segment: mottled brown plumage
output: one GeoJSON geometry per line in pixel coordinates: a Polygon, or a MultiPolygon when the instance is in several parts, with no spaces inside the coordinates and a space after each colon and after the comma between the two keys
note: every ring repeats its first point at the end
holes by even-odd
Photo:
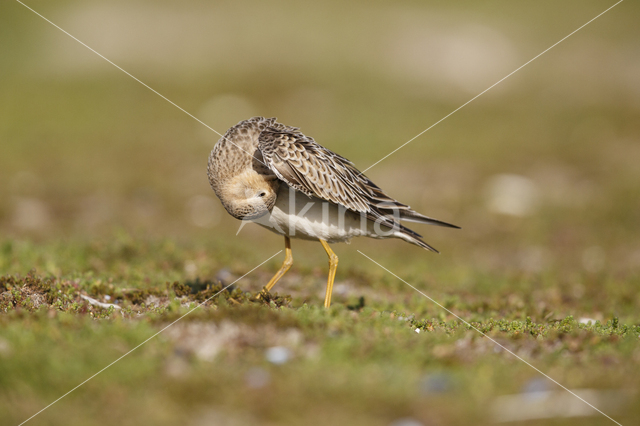
{"type": "Polygon", "coordinates": [[[215,146],[209,158],[208,175],[211,186],[227,211],[238,219],[253,220],[273,231],[285,235],[287,261],[266,287],[270,289],[291,265],[289,237],[320,240],[330,257],[330,273],[325,306],[329,305],[337,258],[325,242],[347,241],[354,236],[366,236],[376,238],[399,238],[429,250],[437,251],[422,240],[422,236],[400,224],[403,220],[457,228],[458,227],[420,214],[389,196],[363,174],[347,159],[323,147],[294,127],[283,125],[274,118],[253,117],[230,128],[215,146]],[[305,202],[309,207],[299,208],[305,202]]]}

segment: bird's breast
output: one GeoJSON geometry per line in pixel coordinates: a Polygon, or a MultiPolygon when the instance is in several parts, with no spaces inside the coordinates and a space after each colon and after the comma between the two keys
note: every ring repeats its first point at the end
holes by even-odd
{"type": "Polygon", "coordinates": [[[367,235],[368,223],[366,217],[349,210],[342,206],[314,197],[309,197],[283,183],[279,187],[276,202],[269,215],[254,221],[262,226],[267,228],[274,232],[294,238],[309,239],[321,239],[331,242],[344,242],[349,240],[353,237],[367,235]]]}

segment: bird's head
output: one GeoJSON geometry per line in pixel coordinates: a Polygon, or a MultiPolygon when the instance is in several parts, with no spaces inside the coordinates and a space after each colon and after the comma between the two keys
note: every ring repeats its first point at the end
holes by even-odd
{"type": "Polygon", "coordinates": [[[225,200],[223,204],[228,213],[237,218],[243,220],[250,220],[257,219],[270,212],[275,204],[279,185],[279,180],[259,174],[252,170],[248,170],[231,179],[224,187],[225,196],[220,198],[225,200]]]}

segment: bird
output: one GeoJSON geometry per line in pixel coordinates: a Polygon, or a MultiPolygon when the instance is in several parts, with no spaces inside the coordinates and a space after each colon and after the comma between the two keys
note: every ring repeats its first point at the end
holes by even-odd
{"type": "Polygon", "coordinates": [[[304,135],[299,128],[280,124],[276,118],[253,117],[242,121],[228,129],[213,147],[208,160],[207,172],[210,185],[228,213],[238,219],[255,223],[283,236],[285,245],[285,259],[281,267],[264,287],[268,293],[293,265],[291,238],[319,241],[328,255],[329,267],[324,307],[329,309],[338,261],[338,256],[330,249],[329,243],[348,242],[354,237],[396,238],[437,253],[436,249],[424,242],[421,235],[403,225],[402,221],[422,223],[460,229],[458,226],[423,215],[391,197],[356,168],[352,162],[319,144],[311,137],[304,135]]]}

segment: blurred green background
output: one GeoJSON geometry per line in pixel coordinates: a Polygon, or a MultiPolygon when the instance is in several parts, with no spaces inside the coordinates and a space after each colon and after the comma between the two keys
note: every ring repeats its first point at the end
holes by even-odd
{"type": "MultiPolygon", "coordinates": [[[[359,254],[360,250],[467,319],[481,322],[493,319],[544,321],[569,316],[636,325],[640,322],[640,49],[639,4],[627,0],[371,169],[366,174],[390,194],[423,213],[463,227],[461,231],[417,225],[412,227],[443,253],[439,257],[399,241],[354,240],[352,244],[333,246],[340,259],[334,305],[343,306],[363,296],[373,311],[415,314],[417,319],[454,319],[359,254]]],[[[369,2],[33,1],[28,5],[219,132],[252,115],[274,116],[353,161],[362,171],[612,5],[604,1],[369,2]]],[[[252,224],[235,235],[240,222],[227,215],[211,190],[206,177],[207,156],[220,137],[19,4],[7,0],[0,5],[0,273],[76,279],[84,289],[98,281],[129,289],[164,285],[165,281],[214,280],[227,273],[236,279],[282,248],[282,238],[252,224]]],[[[408,377],[444,365],[392,357],[368,358],[376,370],[370,381],[359,381],[358,362],[309,331],[330,321],[321,310],[306,319],[283,313],[305,324],[297,328],[332,360],[279,371],[286,383],[270,391],[286,399],[295,394],[298,405],[287,411],[283,400],[270,410],[256,405],[248,411],[225,360],[247,367],[230,354],[207,374],[200,366],[195,379],[180,379],[185,393],[221,379],[232,390],[216,403],[237,410],[209,420],[190,416],[192,406],[178,403],[153,422],[188,420],[194,424],[292,423],[312,415],[312,401],[345,405],[326,420],[343,424],[414,421],[427,425],[492,421],[477,394],[460,403],[457,395],[424,411],[388,398],[412,398],[399,373],[387,393],[359,395],[366,388],[388,382],[396,370],[409,369],[408,377]],[[324,371],[337,366],[352,382],[353,406],[329,384],[314,390],[324,371]],[[374,417],[365,416],[372,406],[386,407],[374,417]]],[[[38,384],[15,369],[14,380],[3,381],[8,417],[18,423],[118,356],[93,359],[89,347],[77,351],[92,359],[67,383],[38,384]]],[[[319,244],[293,240],[294,268],[275,290],[294,297],[290,309],[321,304],[327,272],[326,255],[319,244]]],[[[598,373],[603,361],[585,347],[584,381],[573,386],[637,389],[640,353],[635,342],[611,349],[612,370],[598,373]]],[[[77,404],[43,416],[42,424],[73,424],[62,413],[76,412],[79,424],[102,424],[96,413],[121,405],[114,389],[126,388],[143,407],[122,409],[120,423],[160,408],[170,393],[148,398],[138,395],[147,376],[141,372],[138,384],[114,384],[103,408],[77,404]]],[[[508,359],[512,374],[496,377],[502,367],[486,353],[462,380],[470,386],[504,383],[485,392],[497,395],[515,390],[534,373],[508,359]]],[[[14,340],[28,329],[46,341],[46,315],[34,320],[45,330],[33,331],[25,318],[7,316],[3,331],[10,358],[34,352],[39,343],[14,340]]],[[[244,291],[257,291],[280,265],[281,255],[237,285],[244,291]]],[[[159,327],[144,324],[127,334],[131,348],[159,327]]],[[[87,334],[89,340],[111,347],[111,332],[87,334]]],[[[540,367],[557,368],[557,353],[552,348],[540,367]]],[[[161,365],[165,357],[160,349],[149,357],[161,365]]],[[[596,424],[608,422],[604,417],[587,417],[596,424]]],[[[338,307],[338,319],[352,314],[338,307]]],[[[385,345],[383,335],[371,345],[385,345]]],[[[156,375],[152,362],[144,367],[156,375]]],[[[431,343],[417,352],[433,350],[431,343]]]]}

